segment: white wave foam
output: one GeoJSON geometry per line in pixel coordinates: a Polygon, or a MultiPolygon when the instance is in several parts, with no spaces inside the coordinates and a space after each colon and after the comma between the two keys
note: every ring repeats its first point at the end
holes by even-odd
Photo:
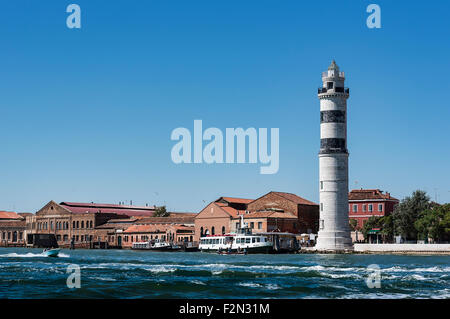
{"type": "Polygon", "coordinates": [[[256,288],[261,287],[263,286],[257,283],[249,282],[242,282],[237,284],[239,285],[238,286],[247,287],[256,288]]]}
{"type": "Polygon", "coordinates": [[[199,285],[205,285],[207,284],[203,282],[198,280],[194,280],[190,281],[191,283],[199,285]]]}

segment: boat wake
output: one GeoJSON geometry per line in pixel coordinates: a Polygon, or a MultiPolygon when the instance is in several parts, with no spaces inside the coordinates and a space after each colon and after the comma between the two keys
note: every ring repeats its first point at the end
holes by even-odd
{"type": "MultiPolygon", "coordinates": [[[[6,254],[0,255],[0,258],[4,257],[5,258],[36,258],[49,257],[43,253],[30,253],[22,254],[12,253],[8,253],[10,254],[6,254]]],[[[67,258],[71,256],[63,253],[59,253],[58,257],[59,257],[67,258]]]]}

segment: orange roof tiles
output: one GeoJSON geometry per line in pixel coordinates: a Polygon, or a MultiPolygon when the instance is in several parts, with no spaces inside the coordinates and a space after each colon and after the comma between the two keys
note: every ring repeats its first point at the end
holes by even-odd
{"type": "Polygon", "coordinates": [[[348,199],[351,200],[368,200],[375,199],[380,200],[378,199],[391,200],[397,201],[399,200],[395,198],[390,196],[390,193],[387,192],[385,193],[378,189],[361,189],[357,190],[352,190],[349,194],[348,199]]]}
{"type": "Polygon", "coordinates": [[[0,219],[5,219],[20,220],[24,219],[23,217],[18,214],[14,212],[2,211],[0,211],[0,219]]]}
{"type": "Polygon", "coordinates": [[[247,204],[253,201],[253,199],[236,198],[232,197],[222,197],[218,200],[223,199],[228,202],[233,203],[247,204]]]}
{"type": "Polygon", "coordinates": [[[247,214],[244,215],[244,218],[279,218],[298,219],[296,218],[298,217],[291,213],[278,212],[274,211],[257,211],[259,212],[255,212],[247,214]]]}
{"type": "Polygon", "coordinates": [[[270,193],[272,193],[280,196],[284,198],[297,204],[310,205],[319,205],[315,203],[305,199],[297,195],[291,193],[281,192],[276,192],[274,191],[270,193]]]}

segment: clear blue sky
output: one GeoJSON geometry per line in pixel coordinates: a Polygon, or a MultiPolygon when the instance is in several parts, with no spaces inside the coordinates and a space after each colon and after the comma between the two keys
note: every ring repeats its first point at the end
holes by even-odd
{"type": "Polygon", "coordinates": [[[271,190],[291,192],[318,202],[319,101],[316,96],[322,73],[334,58],[345,73],[352,94],[348,102],[348,138],[351,187],[380,188],[401,199],[416,189],[426,189],[434,200],[436,188],[439,202],[450,202],[450,97],[450,3],[446,1],[253,1],[249,0],[133,1],[17,1],[2,1],[0,13],[0,151],[0,210],[36,211],[51,199],[58,201],[114,202],[133,200],[135,204],[164,204],[176,211],[198,211],[207,203],[222,195],[255,198],[271,190]],[[202,119],[204,127],[280,128],[280,169],[276,175],[259,175],[259,164],[175,165],[171,160],[171,131],[178,127],[193,128],[193,119],[202,119]],[[71,30],[66,27],[66,5],[78,3],[82,10],[82,30],[71,30]],[[382,12],[382,28],[378,30],[366,28],[366,6],[371,3],[380,4],[382,12]]]}

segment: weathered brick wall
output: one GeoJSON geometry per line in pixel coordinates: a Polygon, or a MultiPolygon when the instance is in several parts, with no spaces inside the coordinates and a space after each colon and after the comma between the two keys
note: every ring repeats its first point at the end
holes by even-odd
{"type": "Polygon", "coordinates": [[[319,225],[319,205],[298,205],[299,207],[299,214],[300,232],[303,233],[307,233],[310,229],[312,232],[317,234],[319,225]]]}
{"type": "Polygon", "coordinates": [[[293,214],[297,216],[298,210],[297,204],[282,197],[273,193],[270,193],[248,204],[247,209],[251,212],[268,210],[273,209],[281,209],[285,211],[283,212],[288,212],[293,214]]]}
{"type": "Polygon", "coordinates": [[[225,213],[222,209],[213,203],[211,203],[203,209],[195,218],[195,230],[194,241],[198,242],[201,235],[202,227],[203,229],[203,233],[205,233],[207,229],[211,235],[213,226],[215,234],[221,234],[223,226],[225,230],[225,233],[229,233],[231,230],[231,219],[229,215],[225,213]]]}

